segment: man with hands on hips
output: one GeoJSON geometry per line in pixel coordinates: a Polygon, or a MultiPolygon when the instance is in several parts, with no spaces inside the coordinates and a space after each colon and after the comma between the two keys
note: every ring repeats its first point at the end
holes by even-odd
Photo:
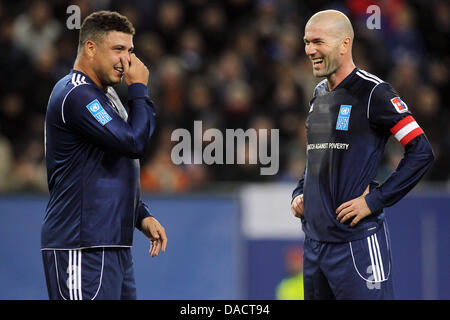
{"type": "Polygon", "coordinates": [[[307,146],[307,161],[305,169],[292,195],[291,209],[294,216],[300,218],[305,236],[303,260],[304,292],[305,299],[394,299],[389,235],[384,208],[391,206],[404,197],[419,181],[431,165],[434,158],[430,144],[422,129],[413,117],[406,104],[389,84],[376,76],[355,66],[352,55],[354,32],[350,21],[343,13],[335,10],[324,10],[313,15],[306,24],[304,38],[305,52],[312,64],[312,71],[315,76],[325,78],[316,87],[309,105],[309,113],[306,120],[307,146]],[[404,157],[390,177],[380,184],[375,180],[386,142],[391,135],[405,147],[404,157]]]}

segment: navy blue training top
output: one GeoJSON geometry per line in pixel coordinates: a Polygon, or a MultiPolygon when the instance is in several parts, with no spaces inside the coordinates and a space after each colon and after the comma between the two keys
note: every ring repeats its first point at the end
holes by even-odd
{"type": "Polygon", "coordinates": [[[41,249],[69,249],[108,246],[121,246],[128,247],[132,245],[134,228],[140,226],[142,219],[150,215],[148,207],[140,200],[140,168],[138,159],[142,157],[155,127],[155,113],[153,104],[148,95],[147,86],[138,83],[128,86],[128,103],[130,110],[128,115],[113,89],[109,87],[107,93],[101,89],[86,75],[73,69],[55,85],[49,100],[46,113],[45,138],[47,174],[50,196],[41,232],[41,249]]]}
{"type": "Polygon", "coordinates": [[[389,84],[363,70],[356,68],[334,89],[329,91],[326,79],[319,83],[315,89],[306,123],[307,137],[307,161],[305,170],[292,194],[292,199],[301,194],[304,198],[304,216],[302,226],[306,236],[319,241],[330,242],[346,242],[366,237],[377,231],[384,221],[384,208],[393,205],[408,193],[417,183],[431,165],[434,158],[431,147],[423,131],[412,116],[407,106],[389,84]],[[405,154],[395,172],[380,185],[375,180],[386,142],[392,134],[405,148],[405,154]],[[336,209],[345,202],[361,196],[369,184],[370,192],[365,198],[372,214],[364,218],[355,227],[350,227],[351,218],[342,224],[336,220],[336,209]]]}

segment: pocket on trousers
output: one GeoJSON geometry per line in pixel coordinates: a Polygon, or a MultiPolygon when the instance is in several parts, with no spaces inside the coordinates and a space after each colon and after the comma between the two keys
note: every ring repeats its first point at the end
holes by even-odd
{"type": "Polygon", "coordinates": [[[360,277],[366,281],[374,283],[384,282],[389,279],[391,267],[390,251],[388,246],[387,237],[384,232],[384,228],[380,228],[377,232],[372,235],[362,239],[350,242],[349,245],[353,261],[353,266],[360,277]]]}
{"type": "Polygon", "coordinates": [[[99,249],[85,249],[63,250],[53,250],[53,255],[55,260],[55,264],[58,292],[63,300],[72,300],[95,299],[101,287],[104,267],[104,248],[99,249]]]}

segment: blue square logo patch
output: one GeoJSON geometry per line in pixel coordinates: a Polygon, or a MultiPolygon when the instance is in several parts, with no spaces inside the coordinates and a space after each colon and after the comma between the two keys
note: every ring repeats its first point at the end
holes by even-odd
{"type": "Polygon", "coordinates": [[[86,106],[87,108],[97,121],[103,126],[107,123],[112,120],[111,116],[107,113],[101,105],[97,98],[95,99],[86,106]]]}
{"type": "Polygon", "coordinates": [[[341,105],[340,108],[337,120],[336,126],[336,130],[339,130],[348,131],[349,121],[352,105],[341,105]]]}

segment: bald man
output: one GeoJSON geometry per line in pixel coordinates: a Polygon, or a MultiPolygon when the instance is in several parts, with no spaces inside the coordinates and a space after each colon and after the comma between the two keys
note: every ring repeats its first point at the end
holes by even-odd
{"type": "Polygon", "coordinates": [[[416,185],[431,165],[434,158],[431,147],[423,131],[413,117],[407,106],[390,85],[374,75],[356,67],[351,56],[354,33],[350,20],[342,13],[334,10],[319,11],[310,18],[305,27],[304,41],[306,54],[311,61],[314,76],[326,78],[316,86],[309,107],[309,114],[306,121],[307,139],[307,160],[306,167],[292,195],[291,209],[294,215],[301,219],[305,234],[304,253],[304,299],[394,299],[388,231],[384,208],[394,205],[416,185]],[[404,157],[390,177],[380,184],[375,180],[386,142],[392,134],[405,148],[404,157]]]}

